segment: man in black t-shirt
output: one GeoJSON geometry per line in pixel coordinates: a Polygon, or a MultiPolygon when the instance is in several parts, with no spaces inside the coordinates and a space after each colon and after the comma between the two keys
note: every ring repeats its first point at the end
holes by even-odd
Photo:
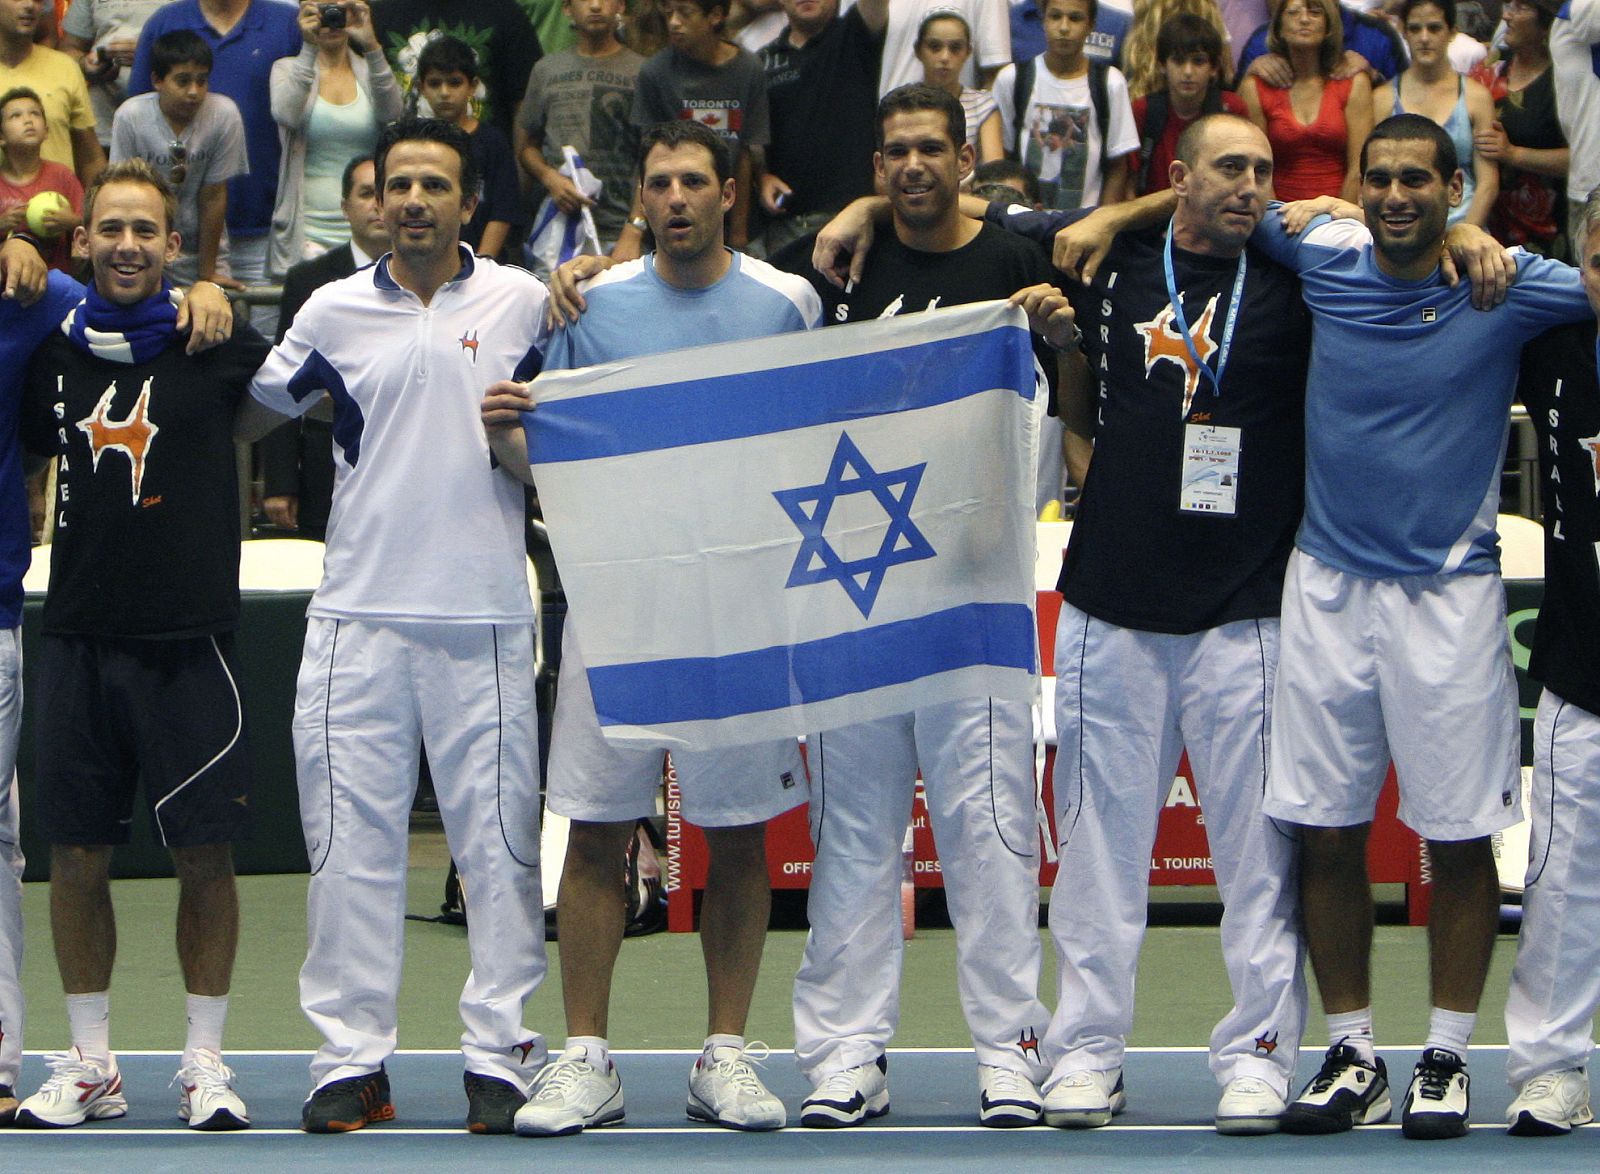
{"type": "MultiPolygon", "coordinates": [[[[1535,719],[1531,819],[1533,852],[1522,903],[1523,916],[1506,1010],[1509,1080],[1518,1093],[1506,1113],[1510,1133],[1521,1136],[1560,1135],[1592,1120],[1586,1067],[1593,1046],[1592,1023],[1600,1002],[1600,901],[1595,900],[1600,869],[1600,835],[1593,820],[1600,803],[1600,382],[1596,378],[1595,324],[1554,328],[1524,348],[1517,392],[1538,433],[1545,530],[1545,584],[1528,672],[1544,685],[1535,719]]],[[[1589,197],[1587,244],[1578,253],[1592,301],[1600,313],[1600,199],[1589,197]]]]}
{"type": "MultiPolygon", "coordinates": [[[[1223,1089],[1215,1123],[1225,1133],[1261,1133],[1277,1129],[1306,1012],[1290,845],[1260,814],[1281,585],[1304,495],[1302,413],[1310,333],[1294,277],[1243,244],[1262,213],[1271,152],[1257,131],[1239,119],[1198,120],[1175,172],[1181,192],[1172,224],[1173,290],[1164,277],[1168,233],[1155,229],[1119,237],[1089,285],[1068,286],[1091,323],[1085,346],[1099,386],[1097,407],[1084,383],[1064,382],[1061,401],[1074,480],[1085,487],[1059,585],[1065,601],[1056,639],[1058,755],[1054,787],[1062,876],[1072,885],[1072,898],[1050,904],[1061,977],[1058,1007],[1044,1045],[1053,1067],[1044,1104],[1045,1121],[1061,1127],[1103,1126],[1125,1106],[1121,1067],[1145,918],[1150,853],[1160,804],[1186,742],[1205,806],[1213,864],[1227,909],[1222,940],[1236,1004],[1212,1034],[1212,1069],[1223,1089]]],[[[1058,230],[1089,212],[1033,212],[995,205],[986,217],[1050,248],[1058,230]]],[[[823,235],[860,244],[869,208],[865,203],[823,235]]],[[[1095,214],[1122,227],[1147,219],[1152,199],[1095,214]]]]}
{"type": "Polygon", "coordinates": [[[770,221],[762,242],[768,258],[788,243],[815,230],[848,202],[872,192],[871,154],[874,146],[874,114],[889,0],[862,0],[840,17],[838,0],[783,0],[789,27],[761,50],[766,76],[770,118],[770,140],[758,188],[761,207],[770,221]]]}
{"type": "MultiPolygon", "coordinates": [[[[957,943],[960,994],[979,1063],[980,1121],[987,1126],[1023,1126],[1039,1121],[1039,1082],[1050,1069],[1040,1044],[1047,1013],[1037,997],[1041,950],[1037,932],[1038,870],[1031,713],[1027,704],[983,699],[926,706],[912,713],[827,731],[809,738],[811,836],[817,847],[808,899],[810,930],[795,989],[796,1056],[814,1087],[801,1108],[803,1126],[846,1127],[888,1111],[885,1049],[898,1017],[900,851],[919,765],[957,943]]],[[[862,279],[842,294],[818,279],[828,321],[858,321],[966,302],[1008,297],[1027,311],[1049,369],[1078,336],[1069,305],[1047,279],[1048,269],[1034,245],[959,213],[958,184],[974,165],[960,102],[945,92],[914,84],[890,92],[878,107],[877,175],[887,196],[894,231],[868,259],[862,279]]]]}
{"type": "Polygon", "coordinates": [[[108,881],[112,845],[126,841],[141,783],[157,837],[172,852],[180,887],[176,942],[187,995],[188,1038],[179,1070],[180,1116],[198,1130],[242,1129],[250,1123],[220,1052],[239,924],[230,842],[249,828],[247,750],[231,637],[238,620],[239,513],[232,428],[235,406],[269,347],[245,322],[223,346],[190,358],[176,329],[175,299],[162,271],[179,252],[171,192],[148,163],[134,159],[108,168],[87,194],[76,245],[89,251],[94,282],[55,336],[36,352],[26,379],[22,423],[24,443],[34,453],[60,457],[51,570],[38,658],[35,785],[52,846],[51,917],[56,955],[66,995],[73,1048],[51,1059],[51,1076],[18,1110],[17,1125],[60,1128],[127,1112],[107,1026],[115,931],[108,881]]]}
{"type": "MultiPolygon", "coordinates": [[[[1047,1123],[1067,1127],[1103,1126],[1126,1104],[1121,1071],[1147,905],[1148,871],[1159,811],[1185,746],[1202,799],[1213,867],[1225,908],[1221,938],[1235,1003],[1211,1037],[1211,1068],[1222,1089],[1215,1126],[1225,1133],[1271,1133],[1285,1107],[1307,1009],[1293,872],[1294,845],[1261,814],[1283,574],[1303,505],[1303,399],[1311,330],[1294,277],[1245,245],[1269,194],[1272,156],[1263,134],[1242,119],[1221,115],[1195,121],[1182,137],[1171,173],[1177,204],[1170,229],[1120,235],[1089,285],[1067,290],[1089,322],[1085,341],[1099,396],[1068,383],[1061,396],[1073,473],[1083,492],[1059,583],[1064,599],[1056,640],[1057,753],[1054,786],[1061,877],[1072,897],[1051,902],[1050,924],[1059,957],[1061,994],[1047,1042],[1055,1062],[1043,1110],[1047,1123]]],[[[1020,212],[1002,217],[1047,243],[1064,218],[1020,212]]]]}

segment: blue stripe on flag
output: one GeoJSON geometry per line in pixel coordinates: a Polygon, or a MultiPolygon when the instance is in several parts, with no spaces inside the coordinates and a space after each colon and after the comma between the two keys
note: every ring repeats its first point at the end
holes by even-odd
{"type": "MultiPolygon", "coordinates": [[[[1034,395],[1033,357],[1027,332],[1013,326],[861,355],[551,401],[524,415],[531,464],[591,459],[749,437],[897,412],[912,411],[957,400],[997,387],[1008,387],[1027,400],[1034,395]],[[984,384],[969,373],[974,370],[993,372],[993,382],[984,384]]],[[[695,357],[686,352],[683,363],[692,366],[695,357]]]]}
{"type": "Polygon", "coordinates": [[[920,617],[802,643],[716,657],[686,658],[588,668],[588,679],[601,725],[649,725],[713,719],[776,710],[902,683],[935,674],[975,666],[996,666],[1032,672],[1037,658],[1037,633],[1032,611],[1024,604],[974,603],[920,617]]]}

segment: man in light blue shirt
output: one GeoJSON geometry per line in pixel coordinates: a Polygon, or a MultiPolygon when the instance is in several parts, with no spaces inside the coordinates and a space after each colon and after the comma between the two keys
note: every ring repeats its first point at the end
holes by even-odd
{"type": "MultiPolygon", "coordinates": [[[[658,124],[642,134],[640,199],[657,251],[611,269],[584,286],[585,313],[556,332],[545,352],[546,368],[565,369],[700,345],[814,328],[821,320],[821,303],[809,283],[724,247],[724,220],[735,195],[730,146],[716,133],[690,120],[658,124]]],[[[575,598],[565,631],[547,782],[548,809],[571,820],[558,903],[567,1048],[539,1075],[529,1102],[516,1115],[516,1132],[526,1136],[564,1135],[623,1121],[625,1100],[607,1037],[611,978],[624,930],[623,892],[615,878],[638,819],[654,814],[663,768],[662,749],[613,746],[602,736],[574,632],[583,603],[575,598]]],[[[689,1079],[689,1117],[740,1130],[771,1130],[786,1124],[784,1104],[766,1089],[745,1056],[745,1025],[766,933],[770,896],[765,853],[765,822],[805,800],[798,744],[792,739],[725,750],[673,753],[685,818],[703,828],[712,858],[701,919],[708,988],[709,1034],[689,1079]]],[[[501,464],[532,485],[528,448],[518,413],[533,406],[523,384],[493,384],[483,406],[491,444],[501,464]]]]}
{"type": "Polygon", "coordinates": [[[1253,242],[1299,275],[1315,329],[1306,405],[1307,502],[1285,583],[1266,814],[1300,829],[1304,929],[1333,1044],[1323,1066],[1281,1119],[1287,1132],[1326,1133],[1387,1119],[1392,1109],[1384,1064],[1374,1053],[1370,999],[1371,897],[1366,871],[1367,830],[1391,757],[1400,781],[1400,818],[1427,840],[1434,876],[1430,929],[1432,1014],[1425,1048],[1404,1101],[1402,1131],[1410,1138],[1457,1137],[1467,1132],[1468,1088],[1465,1059],[1497,927],[1498,883],[1489,836],[1519,820],[1520,756],[1516,690],[1507,644],[1496,529],[1499,469],[1521,344],[1554,325],[1589,315],[1578,274],[1569,266],[1518,254],[1516,279],[1504,304],[1487,313],[1473,310],[1466,287],[1446,287],[1437,270],[1447,214],[1461,199],[1461,177],[1450,139],[1427,118],[1403,114],[1378,125],[1362,151],[1362,203],[1371,234],[1351,222],[1316,220],[1298,237],[1285,236],[1275,207],[1253,242]]]}

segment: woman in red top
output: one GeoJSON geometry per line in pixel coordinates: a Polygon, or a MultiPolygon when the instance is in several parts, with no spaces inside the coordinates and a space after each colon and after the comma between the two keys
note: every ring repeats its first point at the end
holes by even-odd
{"type": "Polygon", "coordinates": [[[1266,133],[1274,154],[1274,188],[1279,199],[1289,201],[1331,195],[1355,202],[1359,186],[1358,164],[1360,149],[1373,125],[1371,84],[1364,72],[1347,79],[1335,79],[1330,75],[1343,56],[1342,25],[1334,0],[1278,0],[1269,32],[1268,49],[1288,59],[1294,76],[1289,88],[1272,87],[1253,74],[1240,89],[1251,119],[1266,133]]]}

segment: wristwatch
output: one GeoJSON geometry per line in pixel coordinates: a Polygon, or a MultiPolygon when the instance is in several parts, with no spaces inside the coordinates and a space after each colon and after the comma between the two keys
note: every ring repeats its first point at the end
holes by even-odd
{"type": "Polygon", "coordinates": [[[1074,322],[1072,335],[1063,346],[1057,346],[1046,338],[1047,344],[1058,353],[1067,353],[1081,349],[1085,337],[1080,327],[1074,322]]]}

